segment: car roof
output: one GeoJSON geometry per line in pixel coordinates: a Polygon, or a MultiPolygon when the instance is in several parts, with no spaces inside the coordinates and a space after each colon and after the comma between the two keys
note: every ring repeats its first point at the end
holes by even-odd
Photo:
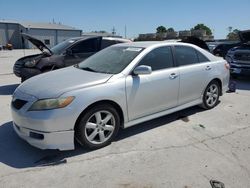
{"type": "Polygon", "coordinates": [[[156,46],[165,45],[163,44],[170,45],[177,45],[175,44],[179,45],[190,46],[196,46],[191,44],[175,41],[171,40],[172,41],[151,41],[141,42],[137,42],[125,43],[115,45],[117,46],[122,46],[135,47],[146,48],[156,46]]]}
{"type": "Polygon", "coordinates": [[[100,38],[108,40],[114,40],[122,42],[126,43],[124,42],[132,42],[131,40],[122,38],[113,37],[109,37],[95,36],[83,36],[79,37],[74,37],[67,40],[74,40],[76,41],[89,39],[100,38]]]}

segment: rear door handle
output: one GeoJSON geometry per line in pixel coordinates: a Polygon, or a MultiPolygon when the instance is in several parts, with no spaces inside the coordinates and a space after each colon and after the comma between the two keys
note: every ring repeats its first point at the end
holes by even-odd
{"type": "Polygon", "coordinates": [[[178,77],[179,76],[175,73],[171,73],[169,77],[170,79],[174,79],[178,77]]]}
{"type": "Polygon", "coordinates": [[[206,66],[205,70],[207,70],[207,71],[212,69],[211,66],[206,66]]]}

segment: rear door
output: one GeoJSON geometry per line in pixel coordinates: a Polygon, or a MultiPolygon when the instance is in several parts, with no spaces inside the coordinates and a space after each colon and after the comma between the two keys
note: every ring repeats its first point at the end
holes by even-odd
{"type": "Polygon", "coordinates": [[[180,79],[180,85],[179,94],[178,105],[181,105],[186,103],[191,102],[201,97],[202,93],[205,88],[209,78],[209,73],[212,69],[211,63],[202,53],[191,47],[187,46],[180,46],[176,45],[174,49],[175,59],[179,67],[180,79]]]}
{"type": "Polygon", "coordinates": [[[65,61],[65,66],[70,66],[80,62],[84,60],[94,54],[101,49],[100,48],[101,36],[99,39],[99,37],[97,38],[93,38],[81,41],[74,45],[69,49],[67,50],[71,53],[66,53],[64,63],[65,61]]]}
{"type": "Polygon", "coordinates": [[[133,120],[138,118],[156,113],[176,106],[178,97],[179,83],[178,69],[174,65],[171,47],[165,46],[167,47],[160,47],[153,50],[146,55],[144,57],[136,66],[143,65],[151,66],[152,70],[152,73],[148,75],[131,75],[127,76],[126,81],[126,90],[128,109],[129,120],[133,120]]]}

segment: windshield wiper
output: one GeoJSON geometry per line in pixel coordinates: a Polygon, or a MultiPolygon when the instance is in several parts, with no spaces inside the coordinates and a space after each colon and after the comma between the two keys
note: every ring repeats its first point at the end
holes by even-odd
{"type": "Polygon", "coordinates": [[[97,71],[89,67],[81,67],[80,69],[93,72],[97,72],[97,71]]]}

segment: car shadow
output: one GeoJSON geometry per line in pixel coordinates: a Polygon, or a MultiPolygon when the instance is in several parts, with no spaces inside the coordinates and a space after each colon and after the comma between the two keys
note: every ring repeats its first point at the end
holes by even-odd
{"type": "MultiPolygon", "coordinates": [[[[8,122],[0,126],[0,162],[11,167],[20,169],[25,168],[35,167],[42,166],[50,166],[62,164],[67,163],[67,159],[74,156],[81,155],[91,152],[96,152],[84,149],[77,144],[75,150],[68,151],[50,150],[41,150],[34,147],[30,145],[23,140],[18,137],[14,131],[12,127],[12,122],[8,122]]],[[[181,120],[185,122],[189,121],[188,116],[198,113],[204,110],[196,106],[165,116],[152,120],[148,121],[126,129],[120,129],[119,133],[114,141],[117,142],[120,140],[151,130],[158,127],[172,122],[177,120],[181,120]]]]}
{"type": "Polygon", "coordinates": [[[0,86],[0,95],[12,95],[17,87],[20,85],[18,84],[10,84],[12,85],[8,85],[0,86]]]}

